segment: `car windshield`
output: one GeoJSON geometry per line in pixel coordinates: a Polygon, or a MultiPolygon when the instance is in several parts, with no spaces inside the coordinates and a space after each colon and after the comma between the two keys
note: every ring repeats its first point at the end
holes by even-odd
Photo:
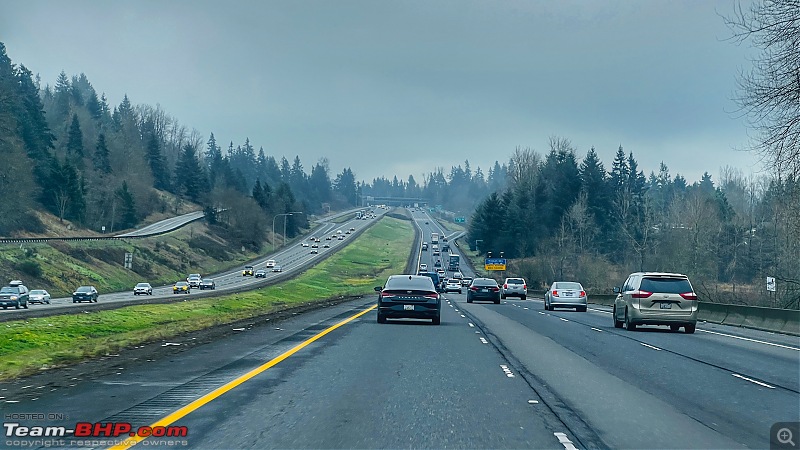
{"type": "Polygon", "coordinates": [[[81,286],[75,291],[78,292],[83,292],[81,293],[87,292],[91,292],[91,287],[87,286],[81,286]]]}
{"type": "Polygon", "coordinates": [[[177,286],[185,286],[189,283],[182,281],[181,282],[177,282],[176,285],[177,286]]]}
{"type": "Polygon", "coordinates": [[[15,287],[3,287],[0,289],[0,293],[19,293],[19,289],[15,287]]]}
{"type": "Polygon", "coordinates": [[[30,293],[32,295],[45,295],[46,293],[46,291],[42,290],[31,290],[30,293]]]}
{"type": "Polygon", "coordinates": [[[135,286],[137,287],[146,288],[151,286],[147,283],[140,283],[135,286]]]}

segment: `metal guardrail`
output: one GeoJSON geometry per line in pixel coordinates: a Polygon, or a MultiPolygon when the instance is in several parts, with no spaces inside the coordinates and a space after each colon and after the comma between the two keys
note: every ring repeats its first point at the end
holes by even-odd
{"type": "Polygon", "coordinates": [[[172,232],[189,224],[204,218],[204,215],[164,230],[141,234],[133,235],[97,236],[73,237],[52,237],[30,238],[0,238],[0,244],[7,243],[39,243],[53,241],[90,241],[113,240],[140,239],[158,236],[172,232]]]}

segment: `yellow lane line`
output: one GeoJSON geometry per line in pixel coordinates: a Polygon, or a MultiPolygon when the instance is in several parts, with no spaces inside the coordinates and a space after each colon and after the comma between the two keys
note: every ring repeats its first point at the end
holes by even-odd
{"type": "MultiPolygon", "coordinates": [[[[271,368],[310,344],[336,329],[358,318],[375,309],[378,305],[373,305],[365,310],[354,315],[324,330],[264,364],[256,368],[199,398],[194,401],[150,425],[151,428],[168,426],[184,417],[236,387],[271,368]]],[[[115,450],[126,449],[137,444],[147,437],[133,436],[119,444],[108,449],[115,450]]]]}

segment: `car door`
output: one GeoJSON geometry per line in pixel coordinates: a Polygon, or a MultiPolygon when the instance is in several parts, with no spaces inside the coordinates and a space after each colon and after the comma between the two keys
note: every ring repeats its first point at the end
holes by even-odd
{"type": "Polygon", "coordinates": [[[621,321],[624,316],[625,305],[624,302],[624,292],[629,289],[628,286],[630,285],[632,277],[629,276],[620,288],[620,292],[618,292],[614,304],[616,313],[615,320],[621,321]]]}

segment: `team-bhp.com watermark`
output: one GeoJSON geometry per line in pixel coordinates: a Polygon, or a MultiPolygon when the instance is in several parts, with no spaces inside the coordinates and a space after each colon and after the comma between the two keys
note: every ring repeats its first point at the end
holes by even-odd
{"type": "Polygon", "coordinates": [[[188,441],[184,439],[188,436],[188,429],[184,426],[143,426],[135,427],[131,424],[126,422],[111,422],[103,423],[77,422],[74,427],[69,428],[65,426],[38,426],[24,425],[18,422],[4,422],[3,426],[5,434],[5,444],[7,448],[44,447],[90,447],[123,445],[137,442],[141,445],[178,446],[188,446],[188,441]]]}

